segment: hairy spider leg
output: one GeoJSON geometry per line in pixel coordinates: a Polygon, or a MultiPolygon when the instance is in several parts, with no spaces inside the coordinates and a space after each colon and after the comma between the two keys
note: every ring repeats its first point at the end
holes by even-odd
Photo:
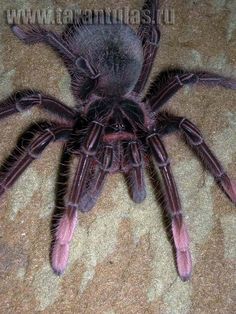
{"type": "Polygon", "coordinates": [[[68,197],[65,201],[65,210],[62,216],[59,220],[55,236],[55,240],[52,249],[51,261],[52,267],[55,273],[59,275],[62,274],[66,267],[68,259],[69,251],[69,244],[72,238],[76,224],[77,218],[77,212],[79,205],[80,199],[83,193],[85,186],[86,180],[88,176],[90,166],[99,146],[101,137],[103,130],[103,126],[100,122],[92,121],[88,134],[83,143],[80,152],[79,160],[72,184],[70,188],[68,197]]]}
{"type": "Polygon", "coordinates": [[[151,13],[149,17],[149,15],[144,19],[144,16],[139,26],[138,31],[138,36],[141,38],[143,47],[144,60],[140,76],[134,88],[134,92],[141,93],[143,90],[146,84],[151,71],[156,54],[158,49],[158,45],[160,40],[160,32],[158,22],[159,0],[146,0],[142,9],[142,12],[151,13]],[[150,20],[145,19],[148,17],[150,20]]]}
{"type": "Polygon", "coordinates": [[[47,30],[43,28],[38,25],[23,25],[25,26],[13,25],[12,30],[15,35],[26,44],[33,44],[43,42],[47,44],[53,48],[62,58],[66,65],[71,76],[72,82],[72,91],[75,97],[81,100],[85,100],[92,92],[96,88],[97,80],[99,74],[94,72],[94,70],[90,64],[88,60],[74,53],[69,44],[71,37],[72,33],[78,31],[81,25],[81,18],[80,21],[77,20],[60,35],[54,32],[47,30]],[[80,73],[78,75],[78,69],[80,73]]]}
{"type": "Polygon", "coordinates": [[[0,181],[0,195],[2,195],[7,189],[11,187],[23,172],[31,163],[34,160],[38,158],[43,151],[48,145],[50,143],[54,141],[59,140],[65,141],[69,135],[72,130],[69,128],[62,126],[57,126],[55,125],[44,129],[40,132],[36,133],[32,141],[25,151],[21,154],[6,172],[1,176],[0,181]]]}
{"type": "Polygon", "coordinates": [[[159,113],[157,117],[157,123],[159,118],[162,124],[164,123],[170,126],[175,126],[171,131],[180,130],[184,135],[188,143],[193,149],[201,158],[201,160],[206,167],[210,172],[220,186],[233,203],[236,203],[236,183],[234,180],[230,179],[220,162],[205,142],[203,136],[198,128],[192,122],[185,118],[169,114],[170,115],[159,113]]]}
{"type": "Polygon", "coordinates": [[[27,44],[33,44],[41,42],[44,42],[48,44],[57,51],[61,54],[67,59],[74,61],[76,60],[76,56],[71,52],[67,46],[66,42],[62,39],[62,37],[55,33],[51,31],[49,31],[43,28],[38,25],[25,25],[20,27],[19,25],[13,25],[12,28],[13,33],[21,40],[25,42],[27,44]]]}
{"type": "MultiPolygon", "coordinates": [[[[215,74],[204,72],[184,72],[179,70],[180,73],[170,75],[165,83],[165,81],[159,86],[157,90],[153,88],[151,94],[147,96],[147,101],[151,107],[152,111],[156,112],[159,111],[162,106],[178,91],[184,86],[188,84],[192,84],[197,83],[206,85],[211,86],[220,86],[231,89],[236,89],[236,80],[228,78],[215,74]]],[[[166,76],[168,76],[168,72],[167,70],[166,76]]],[[[155,81],[154,84],[155,87],[155,81]]]]}
{"type": "Polygon", "coordinates": [[[176,250],[177,266],[180,277],[184,282],[190,278],[192,269],[192,261],[189,246],[189,238],[186,226],[184,222],[181,206],[180,200],[174,178],[172,173],[168,156],[164,146],[161,140],[157,134],[153,133],[147,137],[147,142],[150,147],[155,160],[160,171],[162,176],[165,189],[165,195],[167,203],[167,208],[171,217],[172,221],[172,232],[176,250]]]}
{"type": "Polygon", "coordinates": [[[229,178],[224,169],[218,160],[210,149],[205,142],[201,133],[197,127],[193,123],[187,119],[183,118],[179,125],[180,130],[183,132],[188,142],[201,157],[203,162],[206,166],[227,195],[231,200],[232,202],[236,204],[236,182],[235,182],[229,178]]]}
{"type": "Polygon", "coordinates": [[[10,97],[6,100],[0,104],[0,119],[7,117],[15,113],[20,113],[26,110],[28,110],[35,106],[38,106],[44,110],[54,115],[54,117],[59,117],[65,122],[69,123],[70,125],[74,123],[74,120],[76,115],[76,111],[68,107],[59,101],[50,96],[39,93],[32,92],[34,93],[24,95],[17,100],[15,96],[10,97]]]}

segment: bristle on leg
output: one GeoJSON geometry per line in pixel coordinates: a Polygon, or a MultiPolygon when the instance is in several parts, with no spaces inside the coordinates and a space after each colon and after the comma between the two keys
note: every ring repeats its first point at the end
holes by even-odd
{"type": "Polygon", "coordinates": [[[60,220],[59,224],[57,228],[56,237],[60,242],[60,244],[65,244],[70,242],[72,238],[77,221],[77,210],[73,209],[68,209],[65,214],[64,214],[60,220]]]}

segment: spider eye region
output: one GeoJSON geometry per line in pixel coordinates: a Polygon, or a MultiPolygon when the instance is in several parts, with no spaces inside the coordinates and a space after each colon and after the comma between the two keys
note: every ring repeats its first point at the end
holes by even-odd
{"type": "Polygon", "coordinates": [[[114,127],[116,132],[120,131],[124,131],[125,129],[125,125],[122,123],[116,123],[114,127]]]}

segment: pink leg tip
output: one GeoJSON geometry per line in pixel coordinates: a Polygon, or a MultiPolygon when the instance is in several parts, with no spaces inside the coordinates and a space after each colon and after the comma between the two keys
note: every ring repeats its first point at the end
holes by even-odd
{"type": "Polygon", "coordinates": [[[190,279],[192,270],[192,262],[191,255],[189,251],[177,251],[177,264],[179,275],[182,281],[186,281],[190,279]]]}
{"type": "Polygon", "coordinates": [[[68,210],[68,213],[63,215],[63,216],[61,219],[57,228],[56,237],[60,242],[60,244],[66,244],[71,241],[76,225],[77,221],[77,211],[75,210],[68,210]]]}
{"type": "Polygon", "coordinates": [[[68,258],[69,252],[69,245],[67,244],[60,244],[57,242],[55,242],[52,252],[52,257],[51,264],[52,262],[52,267],[54,271],[57,275],[61,275],[64,271],[67,265],[68,258]]]}
{"type": "Polygon", "coordinates": [[[221,182],[220,181],[222,188],[223,188],[225,192],[234,204],[236,204],[236,181],[234,180],[229,179],[227,175],[226,178],[225,176],[221,182]]]}
{"type": "Polygon", "coordinates": [[[189,243],[189,238],[187,229],[183,221],[182,215],[180,215],[175,217],[174,216],[172,223],[172,231],[175,245],[177,250],[182,251],[186,251],[184,250],[188,249],[189,243]]]}

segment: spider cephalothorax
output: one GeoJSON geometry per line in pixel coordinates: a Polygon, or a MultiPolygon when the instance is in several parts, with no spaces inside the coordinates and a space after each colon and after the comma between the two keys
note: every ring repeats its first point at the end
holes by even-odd
{"type": "Polygon", "coordinates": [[[161,80],[156,80],[145,97],[141,96],[149,76],[156,54],[160,37],[159,27],[156,19],[158,7],[158,1],[145,0],[144,9],[149,11],[151,19],[149,23],[141,23],[137,34],[127,25],[123,25],[119,22],[106,25],[83,25],[81,20],[71,25],[60,35],[38,26],[13,26],[13,31],[18,38],[29,44],[44,42],[52,47],[63,59],[71,76],[72,90],[76,104],[75,109],[71,109],[52,97],[34,91],[20,97],[12,97],[0,106],[0,119],[38,105],[58,119],[50,123],[43,123],[36,127],[27,146],[21,148],[20,152],[0,178],[0,195],[9,188],[32,161],[38,157],[50,142],[60,140],[65,143],[65,152],[76,159],[77,163],[73,180],[67,187],[62,214],[57,222],[57,229],[54,237],[51,262],[55,273],[60,274],[65,270],[68,258],[69,246],[76,224],[78,210],[85,212],[90,210],[96,203],[108,174],[116,172],[123,172],[128,180],[132,199],[136,202],[142,202],[146,195],[144,173],[144,168],[151,156],[159,169],[162,176],[166,205],[171,221],[172,231],[176,253],[178,271],[182,280],[189,279],[192,267],[188,235],[174,178],[171,171],[170,161],[161,138],[170,132],[181,131],[189,144],[202,158],[204,164],[215,178],[217,182],[230,199],[236,204],[236,184],[228,176],[220,163],[206,144],[198,128],[186,118],[174,116],[173,114],[161,111],[162,107],[173,95],[186,84],[220,85],[226,88],[236,89],[236,80],[209,73],[178,70],[167,71],[161,80]]]}

